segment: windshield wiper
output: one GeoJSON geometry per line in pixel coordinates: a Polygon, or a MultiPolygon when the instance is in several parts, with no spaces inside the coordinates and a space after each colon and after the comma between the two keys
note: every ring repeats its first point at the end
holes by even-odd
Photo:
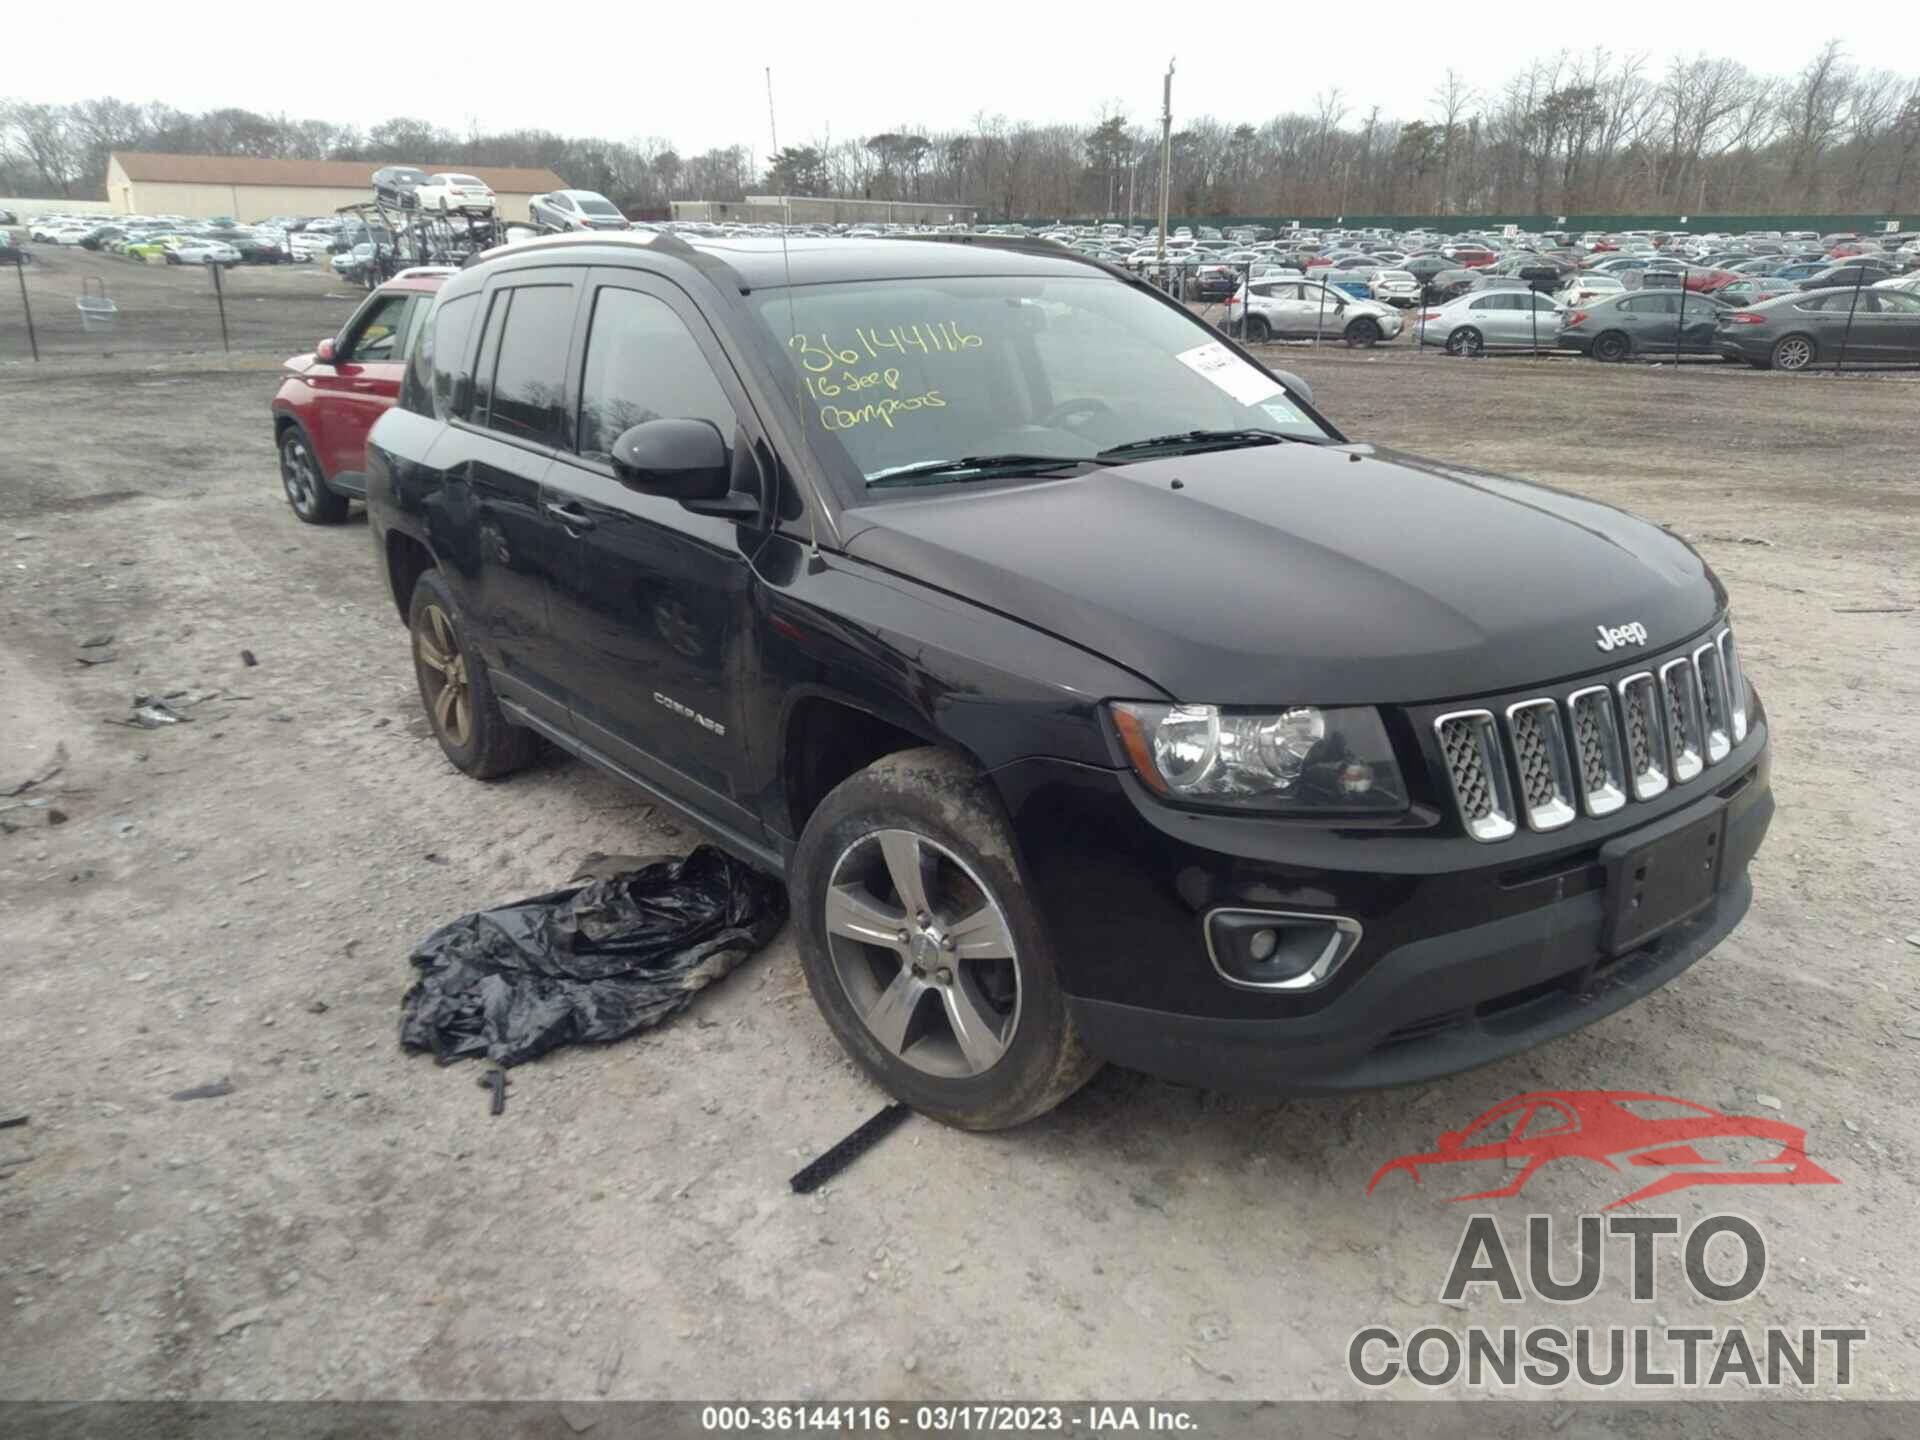
{"type": "Polygon", "coordinates": [[[1099,451],[1100,458],[1111,458],[1148,451],[1164,450],[1174,452],[1271,444],[1292,441],[1306,443],[1305,438],[1263,429],[1222,429],[1218,430],[1191,430],[1135,440],[1099,451]]]}
{"type": "Polygon", "coordinates": [[[1087,464],[1105,464],[1098,457],[1008,453],[913,463],[881,471],[867,477],[867,485],[872,488],[898,483],[981,475],[1009,470],[1020,470],[1035,474],[1087,464]]]}

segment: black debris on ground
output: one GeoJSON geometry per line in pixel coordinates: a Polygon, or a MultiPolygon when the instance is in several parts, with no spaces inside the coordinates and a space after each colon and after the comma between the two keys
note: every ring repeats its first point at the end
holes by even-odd
{"type": "Polygon", "coordinates": [[[913,1112],[905,1103],[895,1103],[879,1111],[829,1150],[791,1177],[790,1186],[795,1194],[809,1194],[835,1177],[902,1124],[913,1112]]]}
{"type": "Polygon", "coordinates": [[[683,1008],[697,991],[720,978],[774,937],[787,916],[786,894],[780,883],[710,846],[701,846],[685,857],[663,858],[589,883],[461,917],[429,934],[410,957],[420,976],[402,1000],[401,1042],[407,1049],[431,1051],[442,1063],[483,1055],[504,1070],[566,1044],[614,1042],[661,1023],[683,1008]]]}

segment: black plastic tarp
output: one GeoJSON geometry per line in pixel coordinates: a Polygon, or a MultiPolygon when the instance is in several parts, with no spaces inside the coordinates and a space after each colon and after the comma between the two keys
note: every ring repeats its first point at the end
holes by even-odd
{"type": "Polygon", "coordinates": [[[429,934],[409,958],[421,974],[404,998],[400,1041],[409,1049],[432,1051],[442,1062],[482,1055],[506,1068],[570,1043],[616,1041],[663,1022],[685,1006],[695,992],[721,977],[770,940],[784,922],[788,905],[782,884],[711,847],[701,846],[685,857],[660,859],[586,884],[461,917],[429,934]]]}

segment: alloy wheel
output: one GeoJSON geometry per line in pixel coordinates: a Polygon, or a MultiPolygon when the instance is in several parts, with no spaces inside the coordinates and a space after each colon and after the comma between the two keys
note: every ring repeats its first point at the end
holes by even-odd
{"type": "Polygon", "coordinates": [[[283,442],[280,448],[280,459],[283,484],[289,501],[298,514],[305,515],[312,513],[318,494],[319,480],[316,467],[304,440],[297,432],[292,432],[283,442]]]}
{"type": "Polygon", "coordinates": [[[835,863],[828,883],[824,917],[827,947],[835,975],[853,1009],[874,1039],[895,1057],[925,1074],[964,1080],[985,1073],[1003,1058],[1020,1021],[1020,969],[1008,915],[980,879],[950,848],[913,830],[890,828],[870,832],[849,846],[835,863]]]}
{"type": "Polygon", "coordinates": [[[414,637],[415,658],[432,718],[444,738],[457,748],[465,748],[471,741],[473,725],[472,697],[466,656],[461,651],[450,619],[438,605],[428,604],[422,612],[422,623],[414,637]]]}
{"type": "Polygon", "coordinates": [[[1813,361],[1813,346],[1804,338],[1795,336],[1782,340],[1776,348],[1774,356],[1775,365],[1781,369],[1790,371],[1804,368],[1813,361]]]}

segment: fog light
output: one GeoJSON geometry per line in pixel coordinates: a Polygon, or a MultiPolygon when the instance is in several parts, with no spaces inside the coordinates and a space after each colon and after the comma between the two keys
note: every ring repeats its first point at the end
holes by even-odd
{"type": "Polygon", "coordinates": [[[1208,951],[1217,972],[1228,984],[1247,989],[1300,991],[1312,989],[1326,982],[1356,947],[1362,934],[1359,923],[1346,917],[1312,913],[1222,909],[1209,912],[1203,925],[1208,951]]]}

